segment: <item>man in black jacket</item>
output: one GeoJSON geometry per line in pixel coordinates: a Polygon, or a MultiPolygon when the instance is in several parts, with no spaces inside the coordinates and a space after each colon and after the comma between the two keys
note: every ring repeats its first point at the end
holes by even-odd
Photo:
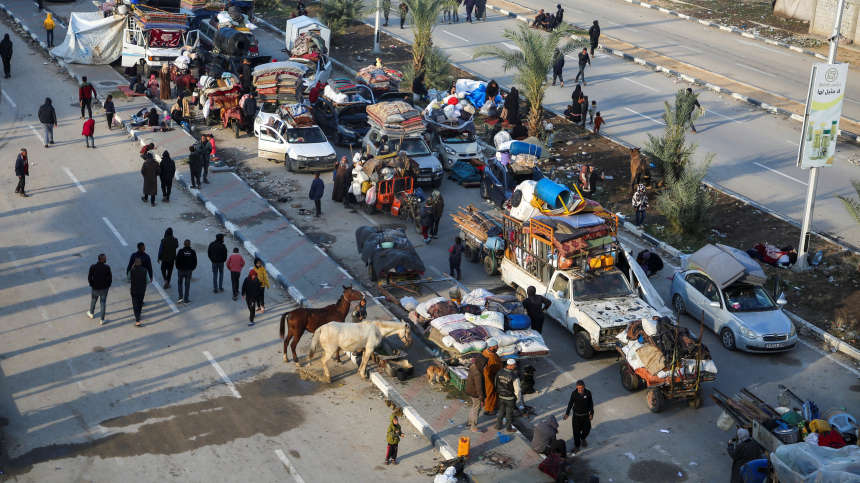
{"type": "Polygon", "coordinates": [[[208,257],[212,265],[213,283],[214,293],[223,292],[224,266],[228,256],[228,251],[224,242],[224,234],[216,234],[216,240],[211,243],[208,248],[208,257]]]}
{"type": "Polygon", "coordinates": [[[242,87],[242,94],[249,94],[251,90],[252,82],[252,68],[250,64],[250,60],[246,58],[242,60],[242,66],[240,76],[240,80],[242,87]]]}
{"type": "Polygon", "coordinates": [[[133,266],[129,272],[130,288],[130,293],[132,301],[133,311],[135,318],[135,326],[140,327],[141,312],[146,291],[147,284],[151,282],[152,278],[147,271],[142,265],[142,260],[139,258],[134,258],[133,266]]]}
{"type": "Polygon", "coordinates": [[[54,145],[53,134],[53,128],[57,126],[57,118],[55,110],[52,105],[52,101],[50,98],[46,98],[44,104],[38,109],[38,118],[43,127],[44,145],[47,149],[49,143],[54,145]]]}
{"type": "Polygon", "coordinates": [[[13,53],[13,45],[11,41],[8,33],[5,34],[3,39],[0,43],[0,59],[2,59],[3,68],[4,70],[5,78],[10,78],[11,76],[10,72],[11,68],[10,64],[13,53]]]}
{"type": "Polygon", "coordinates": [[[130,257],[126,272],[128,277],[133,267],[135,259],[139,258],[141,261],[141,266],[146,270],[151,280],[153,277],[153,271],[151,261],[149,255],[145,253],[145,244],[141,242],[137,244],[138,251],[133,253],[130,257]]]}
{"type": "Polygon", "coordinates": [[[495,388],[498,394],[499,400],[499,406],[495,428],[497,431],[501,431],[503,418],[506,420],[506,432],[511,433],[517,432],[512,426],[513,414],[518,402],[523,406],[522,401],[522,394],[519,377],[515,371],[516,367],[516,359],[508,359],[506,367],[497,373],[495,380],[495,388]]]}
{"type": "Polygon", "coordinates": [[[252,91],[244,102],[242,107],[244,115],[245,123],[244,127],[246,131],[249,135],[253,132],[253,122],[256,116],[257,110],[257,103],[255,97],[255,95],[252,91]]]}
{"type": "Polygon", "coordinates": [[[178,276],[177,281],[179,296],[178,303],[184,302],[187,305],[191,303],[190,298],[190,283],[193,271],[197,265],[197,258],[196,251],[192,249],[190,240],[186,239],[183,247],[176,254],[175,264],[178,276]],[[184,282],[184,296],[183,293],[183,280],[184,282]]]}
{"type": "Polygon", "coordinates": [[[580,75],[582,78],[582,82],[584,86],[587,85],[585,78],[584,72],[586,65],[591,65],[590,59],[587,48],[583,48],[582,52],[578,53],[578,60],[579,72],[575,78],[575,82],[579,82],[580,75]]]}
{"type": "Polygon", "coordinates": [[[540,295],[536,294],[536,288],[530,285],[527,289],[527,297],[523,302],[523,306],[531,322],[531,328],[537,332],[542,333],[542,329],[545,318],[544,313],[552,304],[550,300],[540,295]]]}
{"type": "Polygon", "coordinates": [[[110,267],[106,263],[106,254],[99,254],[97,263],[90,266],[88,276],[88,282],[91,288],[91,305],[87,315],[93,320],[96,302],[100,299],[101,311],[100,321],[103,326],[105,324],[106,300],[107,295],[112,282],[112,275],[110,267]]]}
{"type": "Polygon", "coordinates": [[[597,20],[595,20],[590,28],[588,32],[589,36],[591,51],[591,56],[594,56],[594,49],[597,48],[600,34],[600,29],[599,24],[597,20]]]}
{"type": "Polygon", "coordinates": [[[573,413],[572,425],[574,444],[573,454],[577,453],[580,449],[580,445],[587,447],[588,444],[586,439],[590,432],[591,428],[591,421],[593,418],[594,412],[592,396],[590,391],[586,389],[584,381],[580,380],[576,384],[576,389],[572,394],[564,416],[563,420],[567,420],[572,410],[573,413]]]}

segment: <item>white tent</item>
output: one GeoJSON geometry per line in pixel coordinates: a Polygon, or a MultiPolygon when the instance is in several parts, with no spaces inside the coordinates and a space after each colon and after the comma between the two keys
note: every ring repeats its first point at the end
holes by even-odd
{"type": "Polygon", "coordinates": [[[51,53],[68,63],[99,65],[109,64],[121,56],[125,21],[125,17],[119,16],[104,17],[102,12],[72,12],[66,36],[62,44],[54,48],[51,53]]]}

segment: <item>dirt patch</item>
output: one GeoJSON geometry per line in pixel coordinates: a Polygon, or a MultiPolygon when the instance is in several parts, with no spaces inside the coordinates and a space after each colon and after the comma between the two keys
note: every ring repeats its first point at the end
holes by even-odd
{"type": "Polygon", "coordinates": [[[317,371],[309,369],[303,368],[299,368],[297,371],[298,377],[304,381],[308,381],[324,383],[328,383],[322,371],[317,371]]]}

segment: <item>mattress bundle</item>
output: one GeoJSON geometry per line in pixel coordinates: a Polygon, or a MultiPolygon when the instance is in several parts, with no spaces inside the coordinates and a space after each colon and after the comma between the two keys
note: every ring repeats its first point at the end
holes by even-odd
{"type": "Polygon", "coordinates": [[[363,83],[371,87],[372,89],[382,91],[397,87],[402,81],[402,72],[393,69],[381,68],[374,65],[370,65],[359,70],[356,77],[363,83]]]}
{"type": "MultiPolygon", "coordinates": [[[[143,29],[183,30],[188,30],[187,21],[185,14],[173,14],[159,10],[151,10],[135,7],[133,13],[136,23],[143,29]]],[[[171,45],[173,48],[175,45],[171,45]]]]}
{"type": "Polygon", "coordinates": [[[644,319],[630,323],[626,329],[618,335],[616,345],[622,352],[634,372],[652,385],[670,377],[674,372],[675,377],[693,377],[697,371],[715,374],[717,369],[706,346],[698,341],[687,328],[675,325],[667,318],[663,317],[659,320],[644,319]]]}
{"type": "Polygon", "coordinates": [[[279,116],[292,127],[310,127],[315,123],[309,110],[302,104],[287,104],[285,105],[281,105],[278,110],[279,116]]]}
{"type": "Polygon", "coordinates": [[[262,100],[273,99],[284,101],[296,99],[297,93],[302,91],[303,77],[309,68],[299,63],[287,61],[260,65],[252,71],[253,83],[262,100]]]}
{"type": "Polygon", "coordinates": [[[389,134],[399,135],[414,134],[422,134],[425,130],[425,125],[421,118],[420,113],[407,103],[402,101],[395,101],[391,102],[384,102],[367,106],[368,122],[374,127],[389,134]]]}

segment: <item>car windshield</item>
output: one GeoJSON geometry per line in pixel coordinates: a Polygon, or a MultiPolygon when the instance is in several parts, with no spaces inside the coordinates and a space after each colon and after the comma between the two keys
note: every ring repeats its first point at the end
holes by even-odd
{"type": "Polygon", "coordinates": [[[358,120],[367,120],[367,112],[366,114],[367,104],[360,104],[358,105],[350,105],[343,108],[339,111],[339,117],[343,119],[347,119],[351,121],[358,120]]]}
{"type": "Polygon", "coordinates": [[[263,102],[261,105],[261,111],[265,113],[273,114],[277,113],[279,107],[277,103],[275,102],[263,102]]]}
{"type": "Polygon", "coordinates": [[[602,298],[621,297],[630,295],[632,292],[620,272],[606,273],[593,277],[572,280],[572,288],[574,299],[585,299],[602,298]]]}
{"type": "Polygon", "coordinates": [[[729,286],[724,292],[729,312],[742,312],[761,311],[776,310],[777,306],[765,289],[759,286],[745,285],[729,286]]]}
{"type": "Polygon", "coordinates": [[[408,138],[403,140],[401,146],[400,140],[392,137],[391,141],[393,146],[394,151],[404,151],[409,156],[428,156],[431,154],[429,149],[423,139],[410,139],[408,138]]]}
{"type": "Polygon", "coordinates": [[[326,137],[318,127],[309,127],[307,128],[292,128],[285,130],[287,131],[285,137],[288,143],[303,144],[323,143],[327,141],[326,137]]]}
{"type": "Polygon", "coordinates": [[[452,131],[444,131],[440,133],[440,138],[443,143],[450,144],[457,144],[474,143],[476,139],[474,134],[470,132],[464,132],[452,131]]]}

